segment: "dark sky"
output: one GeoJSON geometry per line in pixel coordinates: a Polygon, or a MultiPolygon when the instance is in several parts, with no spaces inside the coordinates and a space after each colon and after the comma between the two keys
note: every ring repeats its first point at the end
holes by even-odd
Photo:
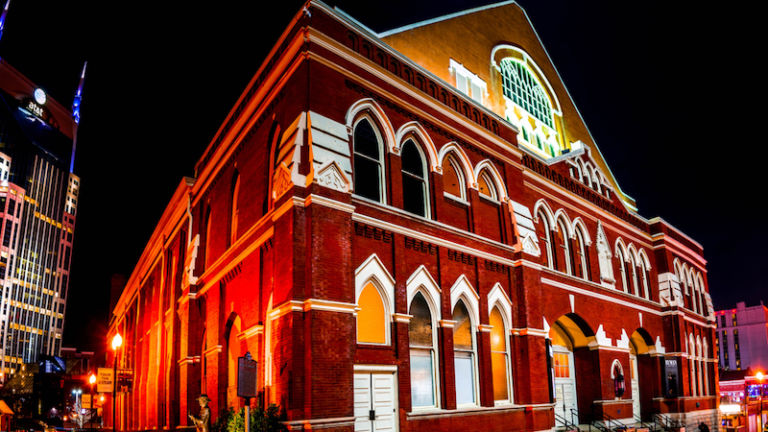
{"type": "MultiPolygon", "coordinates": [[[[267,13],[261,1],[206,2],[204,9],[187,2],[145,2],[13,0],[0,46],[0,55],[64,105],[70,106],[84,59],[89,61],[75,171],[82,179],[64,344],[92,350],[103,346],[108,312],[110,274],[130,273],[181,176],[192,174],[195,162],[301,2],[293,0],[274,2],[267,13]]],[[[731,307],[741,299],[752,305],[766,298],[762,271],[768,260],[766,219],[758,208],[764,199],[762,150],[765,131],[756,105],[765,99],[762,69],[758,68],[762,24],[758,13],[722,2],[716,8],[697,3],[540,0],[521,0],[622,189],[637,200],[642,215],[649,218],[659,215],[704,245],[715,308],[731,307]]],[[[331,1],[377,32],[492,2],[460,0],[429,2],[389,0],[377,2],[331,1]]]]}

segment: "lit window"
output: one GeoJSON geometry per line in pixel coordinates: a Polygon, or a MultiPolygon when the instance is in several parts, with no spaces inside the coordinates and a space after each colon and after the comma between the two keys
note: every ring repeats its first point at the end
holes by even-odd
{"type": "Polygon", "coordinates": [[[359,310],[357,314],[357,343],[384,344],[387,342],[386,337],[386,330],[387,322],[383,300],[376,287],[373,283],[368,282],[363,289],[358,300],[358,304],[359,310]]]}
{"type": "Polygon", "coordinates": [[[409,312],[412,317],[409,324],[410,359],[411,373],[411,392],[412,404],[413,408],[433,407],[437,406],[435,386],[435,348],[434,325],[431,312],[425,299],[421,293],[417,293],[412,300],[409,312]]]}
{"type": "Polygon", "coordinates": [[[460,166],[451,155],[444,159],[442,167],[442,175],[444,192],[460,199],[465,200],[465,195],[464,193],[465,189],[463,175],[462,176],[460,166]]]}
{"type": "Polygon", "coordinates": [[[498,200],[498,194],[495,186],[493,181],[487,171],[488,170],[483,170],[480,174],[478,180],[478,189],[481,196],[494,200],[498,200]]]}
{"type": "Polygon", "coordinates": [[[509,381],[509,365],[507,345],[507,333],[502,316],[498,308],[493,308],[489,318],[489,323],[492,327],[491,334],[491,360],[494,395],[494,400],[499,401],[509,401],[509,391],[508,387],[509,381]]]}
{"type": "Polygon", "coordinates": [[[553,356],[554,372],[556,378],[570,378],[570,373],[569,354],[565,353],[556,352],[553,356]]]}
{"type": "Polygon", "coordinates": [[[456,322],[453,334],[456,401],[457,405],[475,404],[476,400],[475,396],[474,331],[467,309],[463,302],[459,300],[453,310],[453,320],[456,322]]]}
{"type": "Polygon", "coordinates": [[[428,213],[428,192],[426,176],[427,171],[424,158],[419,147],[415,144],[413,140],[409,139],[403,144],[401,153],[402,173],[402,183],[404,210],[420,216],[427,217],[428,213]]]}

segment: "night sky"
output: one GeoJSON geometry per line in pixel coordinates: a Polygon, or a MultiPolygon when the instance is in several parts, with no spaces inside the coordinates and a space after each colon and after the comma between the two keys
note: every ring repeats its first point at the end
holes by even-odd
{"type": "MultiPolygon", "coordinates": [[[[104,339],[109,313],[110,276],[114,273],[129,275],[181,176],[192,175],[195,163],[253,74],[302,3],[294,0],[272,3],[268,13],[259,1],[206,2],[204,9],[187,2],[146,2],[13,0],[0,46],[0,55],[64,105],[70,107],[83,61],[88,61],[75,171],[82,179],[63,346],[98,350],[106,345],[104,339]]],[[[641,216],[660,216],[702,244],[708,264],[709,285],[716,308],[733,307],[738,300],[755,304],[766,298],[762,271],[768,262],[766,218],[759,207],[765,198],[762,155],[764,128],[757,107],[766,98],[762,70],[757,65],[763,49],[756,47],[760,30],[759,13],[720,2],[717,8],[657,2],[521,0],[597,143],[623,190],[638,201],[641,216]]],[[[330,1],[372,29],[379,31],[494,2],[453,0],[434,3],[390,0],[378,2],[330,1]]]]}

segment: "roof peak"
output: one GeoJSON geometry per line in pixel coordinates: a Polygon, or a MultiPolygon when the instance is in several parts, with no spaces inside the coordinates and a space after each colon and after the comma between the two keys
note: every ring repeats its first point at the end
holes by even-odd
{"type": "Polygon", "coordinates": [[[378,33],[376,34],[380,39],[388,36],[435,23],[470,14],[512,4],[516,4],[516,0],[509,0],[505,1],[499,2],[464,10],[417,22],[378,33]]]}

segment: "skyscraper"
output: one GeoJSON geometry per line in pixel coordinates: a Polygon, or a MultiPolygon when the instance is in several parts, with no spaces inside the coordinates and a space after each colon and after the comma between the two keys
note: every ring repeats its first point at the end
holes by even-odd
{"type": "Polygon", "coordinates": [[[79,185],[80,179],[71,172],[70,164],[76,125],[69,110],[48,96],[46,92],[6,62],[0,58],[0,351],[0,370],[4,376],[15,371],[21,363],[34,362],[39,354],[58,355],[61,347],[79,185]]]}

